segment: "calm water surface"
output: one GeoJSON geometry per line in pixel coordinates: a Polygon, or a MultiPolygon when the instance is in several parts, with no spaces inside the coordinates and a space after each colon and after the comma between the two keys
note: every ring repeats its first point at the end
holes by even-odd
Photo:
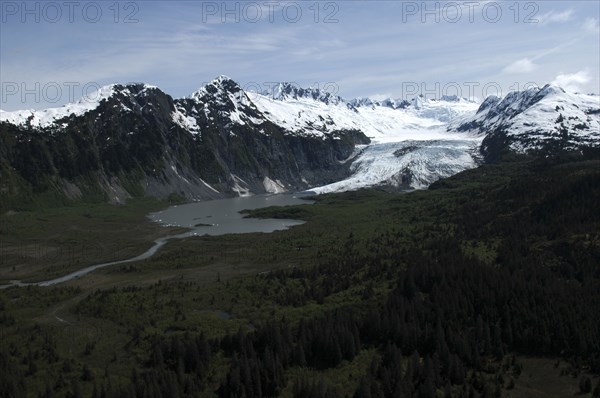
{"type": "Polygon", "coordinates": [[[292,226],[303,224],[303,221],[280,219],[260,219],[244,218],[240,211],[276,206],[308,204],[313,202],[302,199],[302,195],[281,194],[277,195],[263,195],[207,201],[174,206],[162,211],[148,215],[153,221],[158,222],[166,226],[177,226],[191,228],[193,230],[177,236],[181,237],[199,235],[219,235],[235,233],[270,232],[286,229],[292,226]]]}

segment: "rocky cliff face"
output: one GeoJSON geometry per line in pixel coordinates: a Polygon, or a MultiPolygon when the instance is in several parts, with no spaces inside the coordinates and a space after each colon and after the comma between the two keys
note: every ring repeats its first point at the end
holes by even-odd
{"type": "Polygon", "coordinates": [[[268,120],[234,81],[222,77],[205,86],[188,98],[174,100],[158,88],[141,84],[124,86],[114,85],[103,89],[95,104],[76,104],[53,110],[30,112],[9,118],[7,113],[0,123],[0,160],[3,198],[8,200],[26,192],[58,191],[74,199],[90,193],[104,193],[109,201],[120,202],[134,195],[165,197],[174,194],[197,200],[250,193],[293,191],[338,180],[347,173],[347,165],[340,162],[353,152],[355,145],[368,143],[368,139],[359,131],[340,129],[320,137],[293,134],[268,120]]]}

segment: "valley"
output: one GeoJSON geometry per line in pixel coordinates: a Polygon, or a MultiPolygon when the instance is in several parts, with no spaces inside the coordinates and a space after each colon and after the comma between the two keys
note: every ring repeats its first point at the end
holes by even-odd
{"type": "MultiPolygon", "coordinates": [[[[227,396],[226,388],[235,388],[230,373],[243,364],[236,361],[245,351],[285,336],[281,346],[263,349],[293,351],[276,361],[279,377],[263,381],[280,396],[301,397],[315,378],[333,396],[354,395],[366,382],[384,387],[383,370],[390,365],[391,340],[402,352],[400,368],[407,373],[416,351],[427,362],[437,351],[428,341],[445,341],[466,369],[464,379],[447,378],[443,367],[433,388],[459,394],[465,389],[481,394],[497,390],[505,397],[547,391],[545,378],[536,369],[552,368],[560,356],[564,375],[554,379],[554,388],[577,392],[580,379],[588,377],[596,384],[597,325],[590,316],[597,304],[598,221],[593,204],[598,200],[598,159],[568,156],[550,161],[530,159],[481,166],[436,183],[429,189],[399,195],[371,189],[316,197],[316,204],[258,209],[248,213],[253,217],[303,219],[306,223],[285,231],[196,237],[172,241],[150,259],[105,268],[57,286],[11,288],[0,291],[2,348],[4,386],[18,396],[33,396],[50,390],[57,396],[131,396],[144,393],[140,377],[165,378],[156,389],[178,390],[177,396],[227,396]],[[306,345],[304,361],[292,354],[304,327],[330,330],[332,321],[341,326],[335,335],[343,335],[346,325],[354,325],[360,343],[337,359],[319,360],[306,345]],[[475,336],[479,327],[500,327],[499,340],[484,341],[477,359],[453,344],[455,329],[475,336]],[[177,353],[163,344],[189,344],[193,335],[204,365],[195,370],[186,358],[180,371],[171,358],[177,353]],[[411,308],[398,332],[382,323],[377,331],[370,331],[398,299],[411,308]],[[537,321],[521,312],[525,307],[544,322],[562,322],[562,332],[538,339],[537,321]],[[444,337],[429,334],[426,325],[435,330],[436,317],[443,317],[444,337]],[[564,347],[563,339],[580,339],[567,353],[560,354],[552,347],[564,347]],[[459,309],[452,304],[456,293],[473,288],[459,309]],[[531,307],[525,291],[549,291],[553,294],[535,295],[536,307],[531,307]],[[404,334],[418,318],[417,340],[404,334]],[[553,318],[548,311],[571,314],[568,321],[553,318]],[[468,312],[476,310],[482,320],[469,319],[468,312]],[[252,348],[237,345],[237,339],[246,339],[252,348]],[[444,313],[429,312],[428,305],[444,309],[444,313]],[[496,313],[499,299],[507,313],[496,313]],[[511,340],[507,334],[507,315],[510,319],[511,340]],[[165,362],[155,362],[157,349],[165,362]],[[540,260],[552,266],[539,269],[540,260]],[[444,300],[446,289],[454,292],[444,300]],[[537,272],[535,279],[524,277],[537,272]]],[[[419,365],[420,373],[405,380],[402,388],[421,390],[429,383],[425,365],[419,365]]],[[[88,209],[89,217],[72,218],[73,225],[100,217],[109,220],[108,209],[122,209],[100,205],[88,209]]],[[[156,228],[141,214],[128,227],[156,228]]],[[[125,237],[105,242],[109,251],[130,243],[125,237]]],[[[304,344],[317,344],[320,335],[311,333],[304,344]]],[[[242,378],[236,388],[253,388],[242,378]]],[[[76,213],[75,209],[57,208],[54,212],[76,213]]],[[[147,209],[167,205],[147,202],[147,209]]]]}
{"type": "Polygon", "coordinates": [[[527,1],[175,1],[1,1],[0,16],[0,398],[600,398],[600,2],[579,0],[527,1]]]}
{"type": "MultiPolygon", "coordinates": [[[[290,195],[263,196],[215,200],[190,204],[174,205],[164,210],[146,215],[152,220],[163,225],[168,232],[186,230],[175,234],[170,234],[156,239],[148,249],[135,257],[118,259],[119,252],[113,254],[114,260],[99,264],[93,264],[50,280],[31,282],[13,279],[8,284],[0,284],[0,289],[16,286],[24,287],[29,285],[48,286],[60,284],[76,279],[101,268],[145,260],[153,256],[170,240],[182,239],[197,236],[214,236],[255,232],[267,233],[292,227],[304,223],[297,220],[244,218],[240,212],[270,206],[286,206],[312,202],[290,195]],[[208,220],[210,224],[197,223],[199,219],[208,220]]],[[[29,237],[30,246],[38,246],[36,258],[26,261],[26,252],[23,247],[15,247],[9,243],[3,249],[6,257],[13,253],[13,259],[4,266],[9,267],[13,261],[19,264],[18,270],[14,264],[10,270],[4,269],[2,275],[16,275],[24,269],[34,269],[36,275],[41,275],[48,269],[55,269],[61,255],[41,248],[43,244],[29,237]],[[45,265],[32,268],[32,263],[45,265]]],[[[83,262],[98,261],[99,253],[81,243],[80,247],[71,249],[70,266],[74,267],[83,262]],[[75,256],[76,249],[82,257],[75,256]]],[[[140,219],[138,229],[147,224],[140,219]]],[[[105,246],[104,250],[112,252],[113,248],[105,246]]],[[[129,235],[120,238],[129,242],[129,235]]],[[[37,221],[49,221],[38,218],[37,221]]],[[[91,212],[85,216],[91,217],[91,212]]],[[[77,225],[73,229],[80,229],[77,225]]],[[[59,218],[58,223],[63,224],[59,218]]]]}
{"type": "Polygon", "coordinates": [[[0,247],[0,397],[266,397],[315,398],[420,396],[495,397],[548,396],[565,393],[591,397],[599,391],[600,332],[594,314],[599,312],[599,222],[595,204],[600,202],[596,97],[569,94],[552,85],[478,103],[459,98],[372,101],[368,99],[345,100],[319,91],[281,84],[274,92],[250,95],[228,78],[220,77],[185,99],[174,100],[154,86],[107,86],[96,103],[79,103],[43,113],[0,113],[0,164],[2,173],[0,247]],[[527,117],[526,133],[514,124],[527,117]]]}

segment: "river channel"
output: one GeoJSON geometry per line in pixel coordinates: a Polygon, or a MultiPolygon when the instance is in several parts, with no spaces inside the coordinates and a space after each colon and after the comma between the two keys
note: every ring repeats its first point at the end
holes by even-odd
{"type": "Polygon", "coordinates": [[[16,280],[7,285],[0,285],[0,289],[15,286],[25,286],[29,285],[50,286],[66,282],[83,276],[98,269],[110,266],[144,260],[156,254],[169,240],[186,238],[207,235],[214,236],[239,233],[268,233],[289,228],[303,223],[303,221],[282,219],[263,219],[245,218],[240,212],[244,210],[250,210],[274,206],[286,206],[313,203],[310,201],[302,198],[308,195],[294,194],[279,194],[275,195],[261,195],[197,202],[173,206],[161,211],[149,214],[149,219],[166,226],[176,226],[190,228],[186,232],[157,239],[149,249],[137,256],[131,258],[88,266],[63,276],[49,280],[32,283],[26,283],[16,280]]]}

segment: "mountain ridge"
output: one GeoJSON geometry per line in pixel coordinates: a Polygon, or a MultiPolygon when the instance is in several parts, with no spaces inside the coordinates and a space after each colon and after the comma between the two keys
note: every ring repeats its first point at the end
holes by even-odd
{"type": "Polygon", "coordinates": [[[556,85],[548,84],[542,87],[535,87],[517,92],[512,92],[503,98],[489,97],[483,102],[475,114],[452,127],[455,131],[486,135],[481,149],[487,159],[496,159],[504,152],[508,151],[520,154],[531,153],[543,154],[562,150],[575,151],[583,147],[596,146],[600,143],[600,97],[583,94],[570,93],[556,85]]]}
{"type": "Polygon", "coordinates": [[[412,101],[386,99],[375,101],[367,98],[348,100],[316,88],[303,89],[288,83],[281,83],[262,93],[249,93],[228,76],[219,76],[186,97],[174,99],[158,87],[142,83],[109,85],[101,88],[94,97],[61,107],[38,111],[0,112],[0,170],[3,176],[2,193],[4,197],[19,197],[18,191],[35,192],[55,190],[71,198],[81,198],[90,189],[103,192],[110,201],[121,202],[134,195],[166,197],[174,194],[193,200],[268,192],[295,191],[323,187],[315,192],[327,192],[386,184],[397,189],[424,188],[436,180],[480,164],[479,151],[488,162],[506,151],[521,153],[556,149],[576,150],[583,146],[596,146],[600,140],[600,97],[569,93],[553,85],[511,93],[503,98],[488,97],[480,104],[455,96],[446,96],[438,100],[417,97],[412,101]]]}
{"type": "Polygon", "coordinates": [[[232,84],[225,90],[220,86],[207,87],[194,98],[174,99],[156,87],[143,85],[111,85],[101,90],[103,95],[73,111],[69,106],[41,113],[52,115],[45,119],[34,114],[12,113],[0,114],[0,165],[2,202],[8,206],[19,206],[23,200],[44,192],[51,192],[73,199],[81,199],[90,191],[99,193],[111,202],[120,203],[132,196],[144,195],[162,197],[175,195],[192,200],[199,200],[273,191],[297,191],[325,182],[332,182],[344,176],[347,166],[339,162],[351,155],[356,145],[370,142],[362,133],[342,129],[334,131],[327,137],[295,137],[265,118],[245,95],[232,84]],[[240,96],[232,96],[230,91],[239,92],[240,96]]]}

